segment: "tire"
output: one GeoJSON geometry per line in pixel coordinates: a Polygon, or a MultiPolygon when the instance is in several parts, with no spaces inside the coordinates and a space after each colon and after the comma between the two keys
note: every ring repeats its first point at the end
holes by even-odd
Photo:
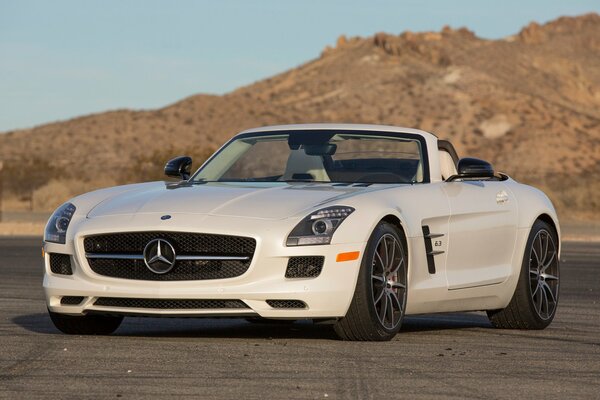
{"type": "Polygon", "coordinates": [[[505,329],[518,329],[537,330],[546,328],[552,321],[555,315],[558,304],[560,279],[558,253],[558,239],[556,231],[544,221],[537,220],[531,229],[525,250],[518,282],[512,298],[507,307],[503,309],[487,311],[488,317],[494,327],[505,329]]]}
{"type": "Polygon", "coordinates": [[[55,327],[60,331],[66,334],[81,335],[110,335],[119,327],[123,319],[122,316],[87,315],[83,316],[74,316],[56,313],[48,311],[51,319],[55,327]]]}
{"type": "Polygon", "coordinates": [[[374,230],[370,238],[363,256],[354,295],[346,315],[334,324],[334,330],[342,340],[363,341],[386,341],[392,339],[400,329],[405,312],[407,289],[407,257],[400,230],[393,225],[382,221],[374,230]]]}

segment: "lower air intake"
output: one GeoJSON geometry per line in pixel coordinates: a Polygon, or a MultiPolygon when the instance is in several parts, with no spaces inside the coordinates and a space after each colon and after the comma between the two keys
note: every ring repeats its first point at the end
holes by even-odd
{"type": "Polygon", "coordinates": [[[167,309],[171,310],[186,309],[246,309],[250,308],[245,303],[240,300],[217,300],[195,299],[154,299],[102,297],[96,300],[94,304],[96,306],[127,308],[158,309],[167,309]]]}
{"type": "Polygon", "coordinates": [[[300,300],[266,300],[267,304],[274,308],[287,309],[302,309],[307,308],[307,304],[300,300]]]}
{"type": "Polygon", "coordinates": [[[52,273],[56,274],[65,275],[73,275],[71,264],[71,259],[70,255],[66,254],[54,253],[49,253],[49,259],[50,269],[52,273]]]}
{"type": "Polygon", "coordinates": [[[287,267],[285,275],[286,278],[314,278],[320,275],[324,262],[324,256],[299,256],[297,257],[290,257],[287,267]]]}
{"type": "Polygon", "coordinates": [[[60,301],[61,305],[77,305],[81,304],[84,299],[84,297],[80,296],[63,296],[60,301]]]}

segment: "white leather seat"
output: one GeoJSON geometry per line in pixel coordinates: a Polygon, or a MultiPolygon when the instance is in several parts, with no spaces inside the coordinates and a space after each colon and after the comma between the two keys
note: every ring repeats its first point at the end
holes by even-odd
{"type": "Polygon", "coordinates": [[[281,179],[284,180],[293,180],[295,174],[309,174],[313,177],[315,181],[322,181],[329,182],[330,179],[324,167],[322,158],[319,156],[313,156],[307,155],[303,149],[299,149],[295,150],[291,150],[287,163],[285,171],[281,179]]]}
{"type": "Polygon", "coordinates": [[[443,150],[438,151],[440,162],[440,168],[443,181],[449,178],[449,177],[457,174],[456,167],[454,161],[451,156],[447,151],[443,150]]]}

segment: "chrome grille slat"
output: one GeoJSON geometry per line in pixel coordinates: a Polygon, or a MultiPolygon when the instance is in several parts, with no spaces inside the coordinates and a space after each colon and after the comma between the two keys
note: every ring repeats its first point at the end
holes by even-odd
{"type": "MultiPolygon", "coordinates": [[[[191,255],[177,255],[175,260],[190,261],[207,261],[211,260],[220,261],[247,261],[251,258],[247,256],[219,256],[191,255]]],[[[98,253],[86,253],[86,258],[90,259],[116,259],[139,260],[144,260],[143,254],[120,254],[98,253]]]]}

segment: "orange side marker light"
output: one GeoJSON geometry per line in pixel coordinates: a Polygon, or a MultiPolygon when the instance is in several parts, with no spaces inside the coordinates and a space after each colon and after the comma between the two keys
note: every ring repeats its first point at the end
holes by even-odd
{"type": "Polygon", "coordinates": [[[339,253],[336,258],[336,262],[340,262],[357,260],[359,258],[360,252],[358,251],[355,251],[351,252],[339,253]]]}

